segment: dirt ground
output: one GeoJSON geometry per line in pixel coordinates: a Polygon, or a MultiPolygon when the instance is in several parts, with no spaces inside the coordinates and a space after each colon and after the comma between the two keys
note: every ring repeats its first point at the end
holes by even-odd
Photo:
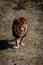
{"type": "Polygon", "coordinates": [[[11,2],[0,1],[0,65],[43,65],[43,12],[39,11],[40,10],[36,10],[33,8],[28,8],[24,10],[18,8],[16,4],[11,2]],[[15,43],[15,41],[13,42],[9,42],[6,40],[11,40],[15,37],[12,35],[12,27],[13,21],[16,16],[22,16],[26,18],[27,18],[28,24],[28,32],[26,36],[23,40],[23,44],[24,42],[25,46],[23,46],[21,44],[20,48],[16,49],[12,49],[12,47],[15,43]]]}

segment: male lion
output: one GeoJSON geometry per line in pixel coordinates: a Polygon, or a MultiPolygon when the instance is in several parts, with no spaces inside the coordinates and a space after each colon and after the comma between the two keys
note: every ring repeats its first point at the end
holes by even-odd
{"type": "Polygon", "coordinates": [[[15,36],[16,40],[16,44],[15,48],[18,48],[20,44],[20,42],[23,46],[24,44],[21,43],[21,42],[23,39],[27,32],[27,22],[26,18],[22,17],[18,17],[20,18],[15,18],[13,24],[13,35],[15,36]]]}

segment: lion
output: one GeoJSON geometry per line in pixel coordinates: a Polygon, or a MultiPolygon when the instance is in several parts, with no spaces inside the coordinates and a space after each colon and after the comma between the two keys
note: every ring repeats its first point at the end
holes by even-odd
{"type": "Polygon", "coordinates": [[[20,18],[15,18],[13,22],[13,36],[15,36],[16,40],[16,44],[15,48],[17,48],[21,45],[19,44],[25,45],[21,43],[26,34],[28,30],[27,23],[27,19],[23,17],[18,17],[20,18]]]}

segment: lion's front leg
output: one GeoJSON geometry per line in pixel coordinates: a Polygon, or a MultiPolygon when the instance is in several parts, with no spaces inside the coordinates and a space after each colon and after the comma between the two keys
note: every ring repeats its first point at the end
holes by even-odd
{"type": "Polygon", "coordinates": [[[17,39],[16,40],[16,46],[13,48],[19,48],[20,44],[20,40],[22,39],[19,38],[17,39]]]}

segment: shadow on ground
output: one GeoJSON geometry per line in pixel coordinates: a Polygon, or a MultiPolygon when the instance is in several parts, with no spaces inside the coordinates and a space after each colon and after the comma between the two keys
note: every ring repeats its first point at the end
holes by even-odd
{"type": "Polygon", "coordinates": [[[13,45],[11,44],[6,40],[0,40],[0,50],[4,50],[9,48],[13,48],[13,45]]]}

